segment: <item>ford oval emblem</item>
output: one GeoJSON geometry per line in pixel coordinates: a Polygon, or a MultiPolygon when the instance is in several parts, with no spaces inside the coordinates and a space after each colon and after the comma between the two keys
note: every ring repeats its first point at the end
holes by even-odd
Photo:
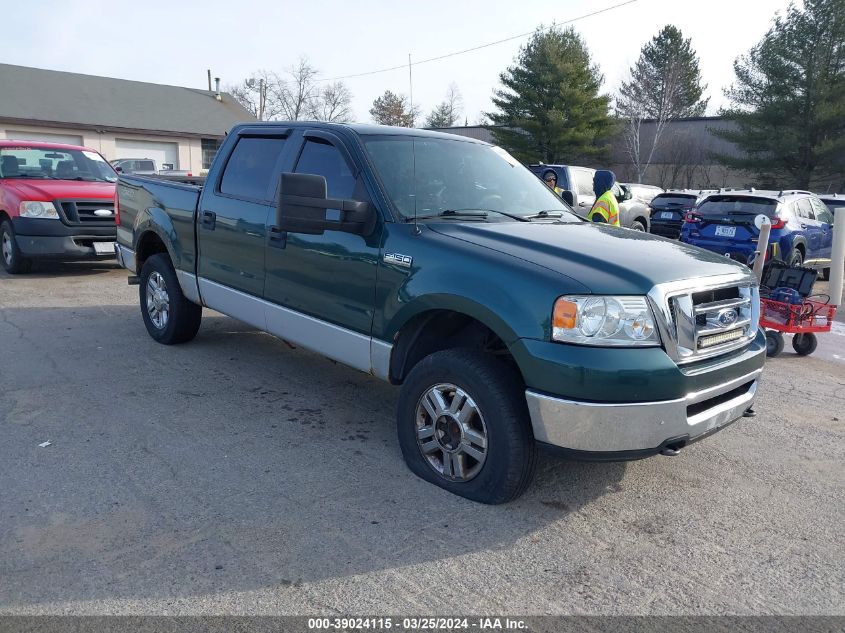
{"type": "Polygon", "coordinates": [[[738,314],[736,310],[732,308],[727,308],[720,311],[717,316],[717,320],[720,326],[724,327],[728,327],[736,322],[738,318],[738,314]]]}
{"type": "Polygon", "coordinates": [[[112,211],[108,209],[97,209],[93,212],[95,216],[102,217],[110,217],[113,215],[113,211],[112,211]]]}

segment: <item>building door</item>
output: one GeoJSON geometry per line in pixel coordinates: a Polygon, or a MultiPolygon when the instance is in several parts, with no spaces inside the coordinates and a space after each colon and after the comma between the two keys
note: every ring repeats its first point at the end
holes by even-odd
{"type": "Polygon", "coordinates": [[[178,143],[122,139],[115,139],[117,159],[127,158],[144,159],[151,159],[155,161],[158,169],[167,169],[166,165],[170,165],[172,169],[179,169],[178,152],[178,143]]]}

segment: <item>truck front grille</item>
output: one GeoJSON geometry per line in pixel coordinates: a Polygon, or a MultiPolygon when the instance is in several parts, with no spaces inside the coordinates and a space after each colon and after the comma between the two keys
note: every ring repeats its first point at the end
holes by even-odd
{"type": "Polygon", "coordinates": [[[64,200],[56,201],[57,206],[64,216],[64,218],[68,224],[77,225],[100,225],[105,226],[114,224],[114,204],[113,200],[64,200]]]}
{"type": "Polygon", "coordinates": [[[759,293],[755,278],[740,274],[701,279],[696,286],[690,287],[690,282],[678,282],[656,286],[649,295],[658,316],[658,323],[667,353],[678,363],[686,363],[727,353],[745,347],[756,335],[759,317],[759,293]]]}

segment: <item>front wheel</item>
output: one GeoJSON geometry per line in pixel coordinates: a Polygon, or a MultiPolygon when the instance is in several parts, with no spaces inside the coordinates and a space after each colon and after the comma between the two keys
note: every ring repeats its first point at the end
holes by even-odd
{"type": "Polygon", "coordinates": [[[789,267],[801,267],[803,263],[803,256],[801,252],[798,248],[794,248],[788,262],[789,267]]]}
{"type": "Polygon", "coordinates": [[[634,221],[631,226],[630,228],[636,231],[644,232],[646,231],[646,227],[645,226],[642,222],[638,221],[634,221]]]}
{"type": "Polygon", "coordinates": [[[812,333],[804,333],[802,334],[797,334],[793,336],[792,343],[793,348],[798,355],[804,356],[812,354],[817,349],[817,337],[812,333]]]}
{"type": "Polygon", "coordinates": [[[498,504],[513,500],[524,492],[532,479],[536,458],[536,450],[521,378],[515,369],[492,355],[469,349],[453,349],[434,353],[419,362],[407,376],[400,395],[397,415],[399,443],[406,463],[416,475],[453,493],[481,503],[498,504]]]}
{"type": "Polygon", "coordinates": [[[199,329],[202,309],[184,296],[170,260],[166,254],[157,254],[148,258],[144,263],[141,271],[139,287],[139,296],[142,315],[147,331],[154,340],[166,345],[182,343],[192,340],[199,329]]]}
{"type": "Polygon", "coordinates": [[[31,269],[31,260],[23,257],[17,245],[13,226],[9,220],[4,220],[0,226],[0,256],[4,269],[10,274],[17,274],[29,272],[31,269]]]}

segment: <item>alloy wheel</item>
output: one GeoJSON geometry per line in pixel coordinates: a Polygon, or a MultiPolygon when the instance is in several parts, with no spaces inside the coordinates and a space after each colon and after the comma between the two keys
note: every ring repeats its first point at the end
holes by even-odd
{"type": "Polygon", "coordinates": [[[169,318],[169,298],[165,281],[161,274],[157,271],[153,271],[148,278],[146,290],[146,305],[149,317],[154,326],[158,329],[164,329],[167,325],[169,318]]]}
{"type": "Polygon", "coordinates": [[[469,481],[481,471],[487,456],[488,438],[486,426],[480,411],[473,399],[462,389],[453,384],[443,383],[431,387],[421,396],[416,409],[416,435],[419,448],[430,467],[441,476],[451,481],[469,481]]]}

